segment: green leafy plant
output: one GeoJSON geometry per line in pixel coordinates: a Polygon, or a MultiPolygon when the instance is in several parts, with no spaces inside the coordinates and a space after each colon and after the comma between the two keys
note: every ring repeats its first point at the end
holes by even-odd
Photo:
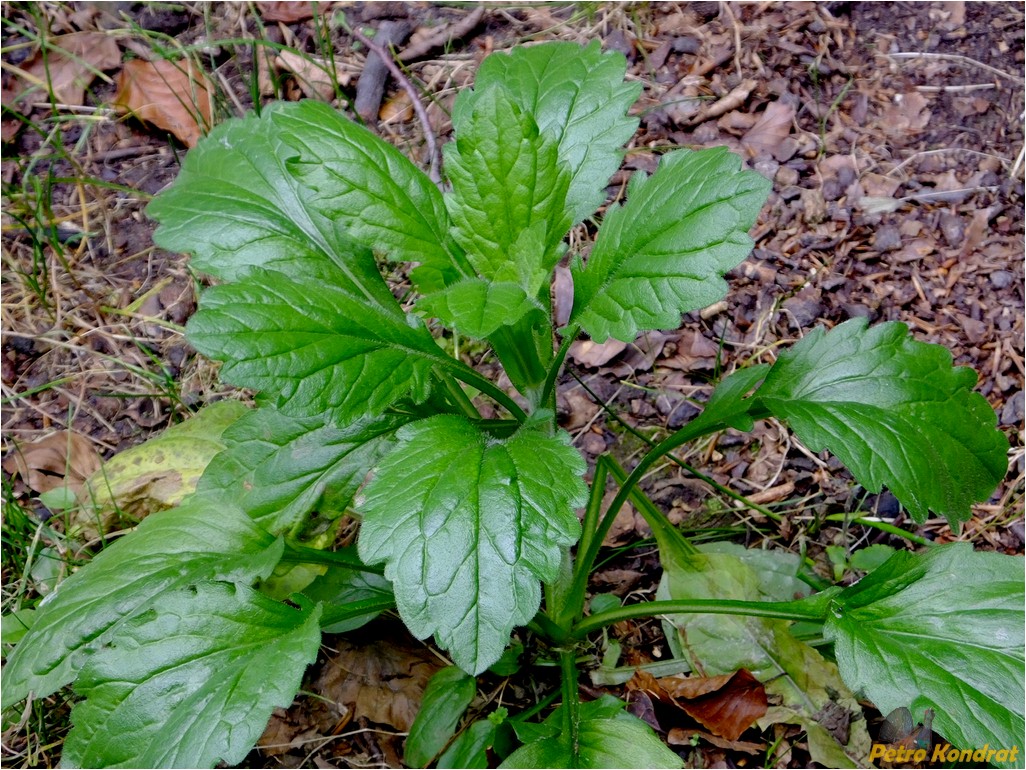
{"type": "Polygon", "coordinates": [[[5,667],[4,707],[73,683],[81,697],[62,759],[67,766],[205,766],[242,761],[274,708],[289,704],[325,630],[346,630],[394,607],[415,637],[432,637],[457,666],[434,677],[406,748],[411,765],[484,766],[491,751],[506,767],[681,766],[681,758],[612,696],[581,702],[577,658],[592,633],[627,617],[662,616],[672,649],[712,674],[747,668],[780,695],[779,719],[804,725],[814,758],[826,764],[866,762],[869,737],[851,688],[883,709],[936,710],[935,729],[957,745],[1011,745],[1023,735],[1023,570],[1021,560],[953,545],[894,555],[857,584],[796,599],[798,559],[742,549],[698,549],[639,491],[638,482],[662,457],[687,442],[770,417],[785,421],[811,451],[833,451],[869,491],[889,487],[918,523],[933,511],[958,526],[1005,474],[1007,444],[969,369],[953,367],[947,350],[913,340],[898,322],[869,328],[862,319],[814,330],[770,364],[743,367],[721,381],[697,418],[650,449],[629,474],[607,456],[599,459],[589,491],[584,460],[555,422],[555,388],[570,343],[584,333],[599,342],[677,326],[684,314],[725,296],[724,274],[746,257],[769,183],[724,149],[667,151],[653,174],[634,174],[622,200],[596,215],[638,120],[627,114],[641,87],[624,81],[624,57],[558,42],[490,56],[452,111],[455,139],[444,148],[447,187],[443,192],[398,151],[323,103],[277,104],[219,126],[187,156],[177,182],[150,205],[159,246],[190,253],[194,268],[214,278],[187,330],[194,348],[221,363],[224,381],[257,391],[258,404],[220,433],[223,449],[208,465],[194,494],[175,508],[153,514],[64,582],[41,607],[5,667]],[[539,722],[498,709],[452,739],[474,692],[473,677],[496,665],[511,671],[510,634],[527,627],[537,655],[560,665],[562,702],[539,722]],[[664,576],[656,602],[586,602],[588,580],[613,519],[628,500],[645,516],[658,539],[664,576]],[[575,301],[565,328],[554,328],[549,284],[571,228],[589,219],[599,222],[590,255],[570,254],[575,301]],[[512,395],[438,343],[445,329],[488,343],[517,392],[512,395]],[[848,741],[830,736],[813,713],[833,697],[858,712],[848,741]],[[411,263],[415,293],[398,300],[378,269],[378,258],[411,263]],[[348,510],[362,519],[357,547],[331,550],[336,522],[348,510]],[[795,621],[815,625],[833,645],[837,665],[792,633],[795,621]],[[603,508],[607,481],[619,489],[603,508]]]}

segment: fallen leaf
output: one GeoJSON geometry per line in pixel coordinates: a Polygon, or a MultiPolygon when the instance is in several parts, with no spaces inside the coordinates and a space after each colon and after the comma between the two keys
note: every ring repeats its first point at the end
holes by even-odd
{"type": "Polygon", "coordinates": [[[247,407],[238,401],[222,401],[207,406],[187,421],[172,427],[152,439],[117,454],[92,473],[80,498],[83,504],[73,517],[74,523],[85,536],[93,537],[117,527],[123,516],[138,521],[150,513],[172,507],[194,491],[199,478],[214,455],[225,447],[219,438],[226,428],[247,411],[247,407]]]}
{"type": "Polygon", "coordinates": [[[596,343],[590,340],[583,340],[572,343],[569,354],[574,361],[582,366],[591,367],[597,367],[607,363],[626,349],[628,344],[610,337],[605,343],[596,343]]]}
{"type": "MultiPolygon", "coordinates": [[[[121,52],[114,37],[100,32],[77,32],[51,38],[44,56],[44,50],[38,51],[21,69],[28,77],[19,77],[13,89],[15,96],[22,95],[36,88],[48,86],[56,102],[68,105],[80,105],[84,103],[86,89],[96,76],[97,72],[115,68],[121,62],[121,52]]],[[[49,94],[38,92],[38,101],[49,101],[49,94]]]]}
{"type": "Polygon", "coordinates": [[[361,639],[359,643],[339,638],[333,645],[339,654],[330,658],[312,687],[313,691],[337,704],[350,708],[354,719],[363,718],[381,725],[390,725],[400,732],[408,732],[422,702],[424,689],[432,675],[441,668],[440,662],[425,648],[379,638],[375,639],[361,639]]]}
{"type": "Polygon", "coordinates": [[[86,479],[100,467],[101,460],[92,443],[81,435],[65,431],[60,431],[27,445],[19,446],[2,462],[3,469],[13,476],[19,475],[31,489],[38,493],[44,493],[57,488],[66,487],[77,494],[83,489],[86,479]]]}
{"type": "Polygon", "coordinates": [[[180,61],[161,60],[149,61],[137,59],[126,62],[117,80],[117,90],[113,104],[143,121],[171,132],[188,147],[193,147],[212,125],[211,90],[207,77],[188,60],[180,61]]]}
{"type": "Polygon", "coordinates": [[[893,102],[882,114],[882,127],[886,133],[893,135],[899,135],[924,129],[929,122],[932,113],[927,108],[929,103],[926,97],[916,90],[908,93],[894,95],[893,102]]]}
{"type": "Polygon", "coordinates": [[[795,108],[793,104],[778,101],[768,104],[758,121],[741,137],[741,144],[752,158],[768,158],[773,156],[776,150],[790,133],[795,115],[795,108]]]}
{"type": "Polygon", "coordinates": [[[293,74],[301,90],[306,97],[328,101],[335,96],[336,83],[344,86],[348,85],[352,75],[338,64],[333,66],[322,58],[300,54],[293,51],[283,50],[275,58],[274,63],[278,69],[293,74]],[[334,69],[334,75],[330,74],[334,69]]]}
{"type": "Polygon", "coordinates": [[[261,16],[264,21],[285,23],[290,24],[314,18],[315,6],[321,14],[330,9],[331,3],[318,3],[296,0],[269,0],[256,4],[261,16]]]}
{"type": "Polygon", "coordinates": [[[671,676],[658,679],[640,669],[627,685],[629,690],[643,690],[661,701],[679,708],[719,737],[734,740],[766,713],[768,705],[765,688],[751,673],[743,668],[731,673],[712,677],[690,676],[671,676]]]}
{"type": "Polygon", "coordinates": [[[379,112],[379,119],[384,122],[407,122],[412,120],[414,113],[411,99],[407,93],[401,90],[383,104],[379,112]]]}

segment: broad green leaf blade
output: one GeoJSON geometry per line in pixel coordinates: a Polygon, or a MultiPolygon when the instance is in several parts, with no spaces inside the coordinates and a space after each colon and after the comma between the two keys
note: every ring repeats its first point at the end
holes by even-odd
{"type": "Polygon", "coordinates": [[[295,527],[308,512],[317,509],[330,517],[343,513],[374,464],[390,447],[393,434],[408,418],[388,415],[359,421],[341,428],[326,423],[323,417],[300,418],[290,417],[270,407],[262,407],[247,414],[222,435],[227,447],[211,461],[199,483],[199,491],[215,491],[232,500],[270,532],[283,533],[295,527]]]}
{"type": "Polygon", "coordinates": [[[305,103],[272,105],[260,114],[224,122],[187,154],[175,183],[147,206],[147,214],[161,223],[153,239],[162,248],[192,254],[192,267],[224,280],[238,280],[256,266],[273,269],[294,277],[309,276],[354,293],[381,307],[394,307],[395,302],[378,272],[369,248],[360,248],[340,234],[334,222],[318,213],[310,204],[311,192],[288,171],[287,164],[297,151],[285,143],[286,133],[274,119],[307,109],[305,103]]]}
{"type": "Polygon", "coordinates": [[[901,551],[834,599],[824,630],[827,637],[834,641],[837,664],[849,685],[869,698],[885,714],[901,706],[909,707],[920,722],[927,707],[935,710],[934,730],[958,748],[979,747],[987,743],[996,748],[1021,745],[1026,728],[1024,720],[1024,607],[1026,600],[1022,558],[975,550],[967,543],[955,543],[916,554],[901,551]]]}
{"type": "Polygon", "coordinates": [[[748,413],[754,403],[747,398],[758,383],[763,380],[770,369],[770,365],[756,365],[737,370],[722,380],[713,392],[700,415],[683,428],[696,437],[720,430],[728,426],[746,432],[751,431],[754,421],[748,413]]]}
{"type": "Polygon", "coordinates": [[[510,282],[491,282],[477,278],[470,278],[458,282],[421,300],[417,305],[418,310],[443,322],[446,326],[470,337],[481,339],[489,337],[501,327],[514,324],[532,311],[546,312],[536,299],[528,295],[520,285],[510,282]]]}
{"type": "Polygon", "coordinates": [[[352,608],[359,603],[371,601],[390,601],[394,607],[394,597],[390,583],[383,577],[374,573],[333,566],[302,589],[302,595],[323,605],[322,630],[327,633],[340,634],[359,628],[375,619],[382,610],[374,610],[360,615],[352,616],[337,622],[330,622],[332,615],[344,608],[352,608]]]}
{"type": "Polygon", "coordinates": [[[453,224],[453,235],[478,274],[487,280],[519,283],[532,297],[544,285],[564,249],[561,242],[572,224],[565,205],[570,173],[560,161],[557,144],[551,136],[540,133],[531,115],[521,109],[506,88],[498,85],[469,94],[471,101],[455,128],[456,140],[444,146],[446,168],[453,190],[446,197],[446,205],[453,224]]]}
{"type": "Polygon", "coordinates": [[[489,767],[488,749],[495,744],[498,728],[496,724],[489,719],[482,719],[475,722],[457,736],[456,740],[448,747],[439,759],[435,766],[441,770],[456,768],[463,770],[477,769],[484,770],[489,767]]]}
{"type": "Polygon", "coordinates": [[[440,646],[449,651],[455,663],[471,674],[481,673],[501,656],[513,627],[530,621],[540,604],[539,580],[550,581],[556,577],[562,552],[579,537],[579,524],[573,509],[585,501],[584,462],[564,432],[552,437],[525,427],[504,441],[493,439],[462,417],[442,415],[400,428],[397,447],[383,460],[358,507],[364,517],[358,542],[361,556],[367,564],[386,563],[384,575],[393,582],[399,612],[411,632],[420,639],[434,634],[440,646]]]}
{"type": "MultiPolygon", "coordinates": [[[[497,83],[508,89],[524,112],[531,114],[541,130],[553,136],[558,142],[560,158],[570,171],[572,177],[567,195],[567,203],[575,224],[590,216],[605,200],[607,183],[622,162],[624,146],[637,129],[638,119],[625,114],[643,90],[641,82],[625,83],[626,60],[620,53],[603,53],[597,39],[585,48],[569,42],[552,42],[530,47],[519,47],[508,53],[496,53],[485,59],[476,76],[474,93],[480,93],[497,83]]],[[[458,129],[461,116],[459,102],[453,116],[458,129]]]]}
{"type": "Polygon", "coordinates": [[[398,150],[323,103],[304,101],[275,113],[271,119],[298,152],[290,171],[316,192],[307,198],[308,205],[329,219],[338,222],[350,236],[366,247],[385,251],[392,259],[421,262],[413,274],[422,291],[435,290],[469,274],[450,238],[448,218],[442,196],[437,187],[398,150]]]}
{"type": "Polygon", "coordinates": [[[746,257],[754,244],[748,234],[769,191],[771,182],[753,171],[741,171],[741,159],[721,147],[698,151],[680,149],[665,154],[652,177],[636,172],[628,186],[626,203],[611,208],[605,217],[586,265],[572,264],[575,296],[570,322],[580,324],[597,343],[611,336],[630,343],[640,331],[677,328],[683,313],[702,308],[722,298],[727,290],[722,276],[746,257]]]}
{"type": "Polygon", "coordinates": [[[424,768],[443,749],[453,736],[459,721],[476,694],[476,680],[458,668],[450,666],[440,670],[432,677],[424,691],[421,707],[411,727],[405,746],[404,754],[405,764],[413,768],[424,768]]]}
{"type": "Polygon", "coordinates": [[[117,541],[64,581],[57,591],[40,605],[32,627],[15,650],[4,669],[3,708],[26,697],[30,691],[43,698],[73,679],[89,655],[114,637],[125,620],[160,603],[168,593],[198,580],[250,581],[268,576],[281,556],[283,545],[237,508],[223,501],[193,496],[180,507],[153,514],[141,523],[136,531],[117,541]]]}
{"type": "Polygon", "coordinates": [[[424,327],[401,315],[381,310],[336,287],[305,281],[291,281],[281,274],[256,268],[243,281],[210,288],[202,294],[199,311],[189,320],[188,339],[199,352],[224,363],[220,373],[225,382],[274,394],[276,408],[287,415],[304,419],[322,415],[339,424],[378,414],[402,397],[420,401],[427,397],[432,366],[451,363],[424,327]]]}
{"type": "Polygon", "coordinates": [[[867,329],[865,318],[847,321],[826,333],[819,327],[780,356],[754,397],[770,414],[786,421],[811,451],[829,450],[841,459],[863,486],[876,493],[886,484],[917,522],[924,522],[931,510],[946,517],[954,528],[971,516],[970,504],[987,499],[1006,472],[1008,442],[996,428],[996,415],[983,397],[971,391],[977,376],[970,368],[952,366],[951,353],[943,347],[914,341],[903,324],[890,322],[867,329]]]}
{"type": "MultiPolygon", "coordinates": [[[[854,767],[867,765],[871,744],[859,703],[841,678],[835,665],[824,659],[819,652],[793,637],[786,621],[746,616],[688,614],[670,617],[663,623],[672,649],[682,651],[693,668],[713,677],[745,668],[766,685],[767,692],[777,697],[777,704],[760,723],[764,727],[769,719],[800,724],[816,735],[810,746],[815,762],[833,767],[854,767]],[[827,731],[819,729],[816,717],[821,709],[839,707],[852,713],[848,743],[842,744],[827,731]]],[[[763,601],[788,601],[805,586],[796,579],[799,559],[789,554],[746,550],[735,544],[713,544],[712,548],[683,547],[656,530],[664,572],[657,594],[658,599],[710,599],[763,601]]]]}
{"type": "MultiPolygon", "coordinates": [[[[645,722],[624,711],[625,704],[612,696],[604,695],[598,700],[581,704],[576,745],[571,736],[562,733],[526,744],[508,757],[499,767],[506,768],[677,768],[684,766],[681,758],[666,745],[645,722]]],[[[560,725],[564,706],[560,706],[546,721],[546,725],[560,725]]]]}
{"type": "Polygon", "coordinates": [[[245,586],[210,582],[196,584],[165,595],[157,606],[126,623],[109,645],[95,653],[81,671],[75,690],[87,699],[72,711],[73,728],[65,744],[61,765],[69,767],[213,767],[221,760],[231,766],[241,762],[263,732],[273,709],[289,705],[297,692],[306,666],[315,660],[320,642],[319,607],[296,609],[274,601],[245,586]]]}

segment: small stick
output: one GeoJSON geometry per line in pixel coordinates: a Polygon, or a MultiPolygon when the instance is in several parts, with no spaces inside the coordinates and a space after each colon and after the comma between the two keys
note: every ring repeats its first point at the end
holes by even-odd
{"type": "Polygon", "coordinates": [[[884,54],[893,59],[906,59],[923,58],[949,60],[959,62],[976,66],[997,75],[1010,80],[1016,83],[1021,83],[1020,79],[1001,70],[984,63],[963,55],[942,53],[910,52],[895,52],[897,53],[884,54]]]}
{"type": "Polygon", "coordinates": [[[350,33],[369,50],[380,58],[396,81],[406,92],[409,96],[416,114],[424,132],[429,155],[430,177],[437,185],[440,181],[440,158],[437,145],[437,141],[425,108],[416,89],[395,61],[391,54],[354,27],[350,27],[350,33]]]}

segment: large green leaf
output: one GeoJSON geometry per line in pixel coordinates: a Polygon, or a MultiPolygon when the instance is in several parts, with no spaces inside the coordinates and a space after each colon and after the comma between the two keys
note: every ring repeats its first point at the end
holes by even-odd
{"type": "Polygon", "coordinates": [[[357,421],[341,429],[326,423],[323,417],[297,418],[288,416],[270,407],[262,407],[248,413],[222,434],[227,447],[211,461],[199,483],[199,491],[215,491],[236,502],[265,528],[274,533],[284,532],[296,526],[308,512],[317,508],[330,515],[344,512],[372,466],[390,446],[391,436],[408,418],[388,415],[357,421]]]}
{"type": "Polygon", "coordinates": [[[282,274],[257,268],[239,282],[210,288],[202,294],[199,311],[189,320],[188,339],[201,353],[225,362],[220,374],[226,382],[268,392],[277,408],[286,415],[303,418],[321,415],[340,424],[378,414],[402,397],[422,400],[427,396],[432,366],[452,363],[422,325],[398,312],[381,309],[337,287],[304,280],[292,281],[282,274]]]}
{"type": "MultiPolygon", "coordinates": [[[[541,130],[552,135],[558,142],[560,157],[573,176],[566,196],[574,224],[591,215],[604,201],[606,184],[622,162],[623,146],[632,136],[638,125],[638,119],[625,114],[641,93],[641,82],[624,83],[626,60],[620,53],[603,53],[597,40],[584,48],[570,42],[552,42],[535,46],[517,48],[508,53],[496,53],[485,59],[476,76],[474,93],[480,93],[497,83],[509,90],[522,110],[532,116],[541,130]]],[[[459,128],[462,104],[457,102],[453,123],[459,128]]]]}
{"type": "Polygon", "coordinates": [[[771,182],[753,171],[741,171],[741,159],[721,147],[698,151],[680,149],[665,154],[651,178],[638,171],[628,185],[626,203],[611,208],[605,217],[586,265],[576,261],[572,267],[575,295],[570,321],[578,323],[599,343],[611,336],[630,343],[640,331],[678,327],[682,313],[702,308],[722,298],[727,290],[722,276],[746,257],[754,244],[748,234],[769,191],[771,182]]]}
{"type": "Polygon", "coordinates": [[[477,688],[475,678],[468,675],[458,668],[449,666],[434,674],[425,689],[420,709],[409,732],[404,751],[405,765],[414,768],[422,768],[427,766],[435,756],[441,752],[452,738],[459,721],[475,696],[477,688]]]}
{"type": "Polygon", "coordinates": [[[528,294],[519,284],[512,282],[493,282],[477,278],[469,278],[458,282],[421,300],[417,305],[418,310],[439,319],[447,326],[471,337],[482,339],[489,337],[502,326],[513,324],[532,311],[546,312],[535,297],[528,294]]]}
{"type": "Polygon", "coordinates": [[[358,507],[364,516],[359,542],[360,555],[367,564],[386,562],[385,575],[393,582],[397,606],[410,631],[420,639],[434,634],[440,646],[451,652],[454,662],[468,672],[478,674],[500,658],[513,627],[530,621],[541,603],[538,580],[551,581],[557,576],[562,551],[579,537],[579,524],[573,508],[584,503],[586,491],[581,478],[586,466],[564,432],[552,437],[525,426],[508,439],[496,440],[462,417],[442,415],[400,428],[397,447],[383,460],[358,507]]]}
{"type": "Polygon", "coordinates": [[[123,625],[113,640],[89,658],[76,683],[76,691],[87,699],[72,711],[73,727],[63,748],[62,767],[214,767],[220,760],[232,765],[241,762],[264,730],[273,708],[289,706],[299,687],[305,667],[315,659],[320,644],[319,607],[298,610],[268,598],[245,586],[207,582],[189,586],[164,595],[158,605],[123,625]]]}
{"type": "Polygon", "coordinates": [[[444,147],[446,170],[453,186],[445,201],[453,224],[453,234],[478,274],[488,280],[519,283],[532,297],[547,281],[549,274],[564,250],[562,240],[572,223],[565,203],[570,176],[565,164],[560,162],[557,143],[550,135],[540,133],[534,119],[517,105],[509,91],[499,85],[465,94],[472,102],[455,126],[456,140],[444,147]]]}
{"type": "Polygon", "coordinates": [[[971,516],[970,504],[987,499],[1006,472],[1008,442],[996,428],[996,415],[983,397],[971,391],[977,374],[967,367],[952,368],[949,350],[913,340],[903,324],[890,322],[867,329],[865,318],[847,321],[828,333],[819,327],[781,355],[752,400],[756,400],[771,414],[786,421],[812,451],[828,449],[839,457],[864,487],[877,493],[885,483],[918,522],[924,521],[930,510],[947,517],[954,527],[971,516]]]}
{"type": "MultiPolygon", "coordinates": [[[[576,738],[563,732],[528,743],[509,756],[499,767],[505,768],[679,768],[683,766],[681,758],[666,745],[645,722],[624,711],[625,704],[613,696],[605,695],[598,700],[581,704],[576,738]]],[[[560,728],[566,706],[560,706],[546,719],[544,726],[552,728],[560,728]]]]}
{"type": "Polygon", "coordinates": [[[297,152],[284,142],[285,131],[273,121],[275,117],[306,109],[302,104],[276,104],[260,113],[224,122],[187,155],[175,183],[148,205],[147,213],[162,223],[153,238],[163,248],[192,254],[192,267],[224,280],[236,280],[255,267],[272,268],[293,277],[307,276],[349,291],[380,307],[395,307],[395,302],[380,276],[369,248],[360,248],[340,233],[335,223],[318,213],[310,204],[312,193],[287,170],[287,163],[297,152]]]}
{"type": "Polygon", "coordinates": [[[30,690],[42,698],[72,680],[91,653],[111,640],[125,620],[161,603],[168,593],[198,580],[219,580],[247,582],[268,576],[282,554],[282,542],[272,537],[235,506],[219,500],[193,496],[180,507],[147,516],[135,532],[119,540],[70,577],[39,608],[32,627],[15,650],[4,669],[3,708],[27,696],[30,690]]]}
{"type": "Polygon", "coordinates": [[[956,543],[918,553],[898,552],[884,564],[834,598],[825,626],[825,635],[834,641],[836,661],[847,683],[870,699],[884,713],[905,705],[921,721],[926,708],[934,709],[934,730],[960,749],[990,744],[994,748],[1021,746],[1026,728],[1024,720],[1024,607],[1026,599],[1022,558],[975,550],[967,543],[956,543]]]}
{"type": "Polygon", "coordinates": [[[392,259],[421,262],[414,275],[422,291],[434,290],[470,273],[449,236],[447,215],[442,196],[437,187],[398,150],[323,103],[305,101],[274,113],[271,119],[298,154],[291,165],[292,172],[315,192],[307,197],[306,204],[341,225],[352,237],[365,246],[386,252],[392,259]]]}

